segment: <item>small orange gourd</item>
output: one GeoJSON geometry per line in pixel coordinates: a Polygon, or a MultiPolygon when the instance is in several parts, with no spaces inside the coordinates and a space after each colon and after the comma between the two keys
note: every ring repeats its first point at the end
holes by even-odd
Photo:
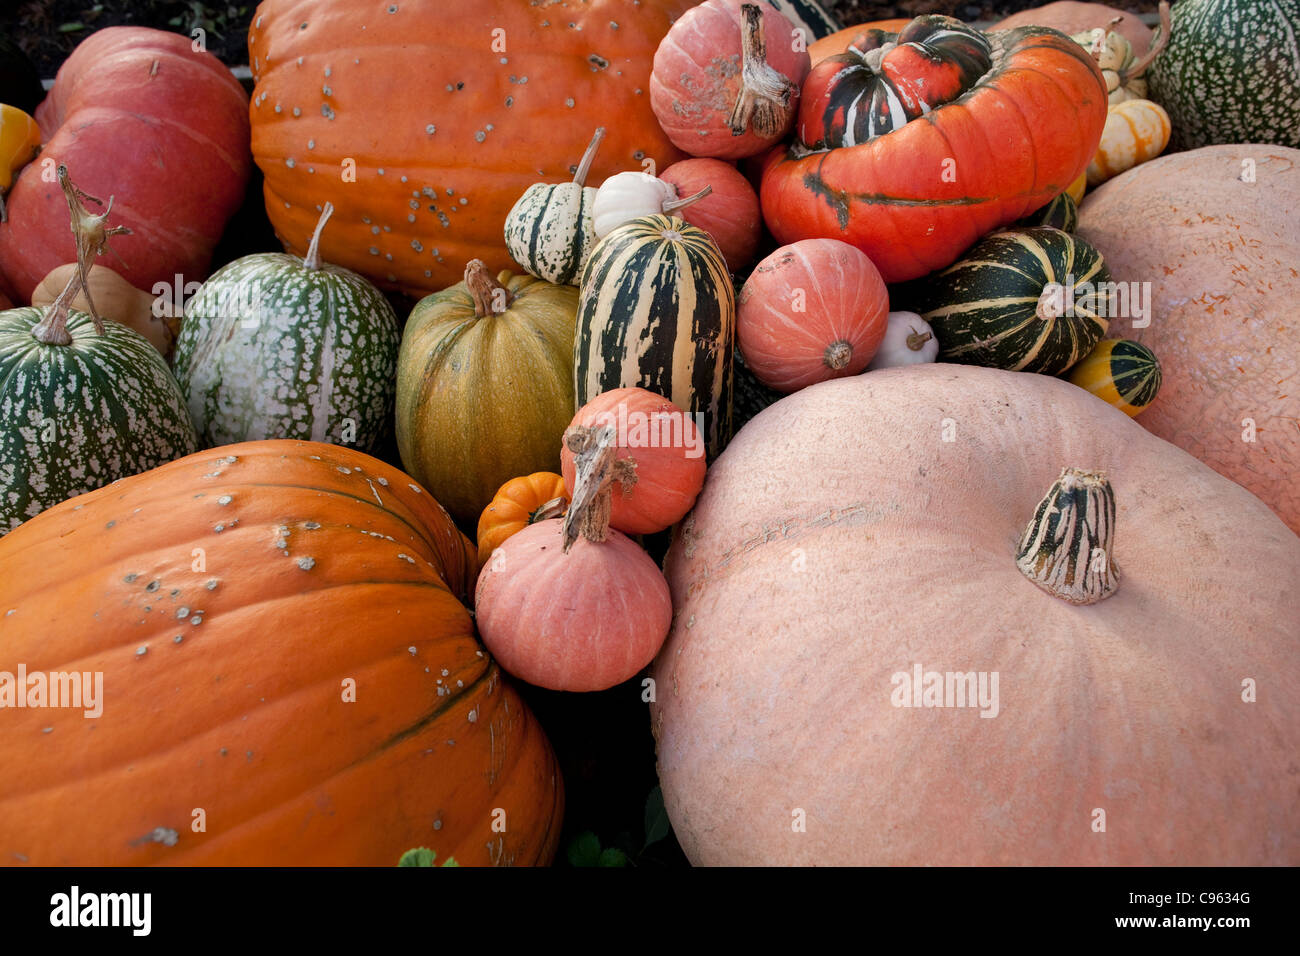
{"type": "Polygon", "coordinates": [[[41,146],[41,132],[35,120],[25,112],[13,106],[0,104],[0,222],[8,220],[4,197],[12,186],[15,174],[35,157],[41,146]]]}
{"type": "Polygon", "coordinates": [[[481,566],[486,565],[493,551],[507,539],[532,523],[562,515],[569,501],[564,480],[561,475],[548,472],[538,472],[513,479],[503,484],[479,518],[477,530],[478,557],[481,566]]]}

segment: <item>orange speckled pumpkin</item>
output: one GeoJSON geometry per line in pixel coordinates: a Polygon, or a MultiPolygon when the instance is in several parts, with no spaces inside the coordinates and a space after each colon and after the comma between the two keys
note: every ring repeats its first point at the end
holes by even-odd
{"type": "Polygon", "coordinates": [[[407,849],[424,845],[463,864],[546,864],[554,854],[562,812],[562,786],[550,745],[528,709],[479,645],[463,601],[475,578],[475,552],[432,497],[402,472],[352,449],[298,441],[262,441],[229,446],[191,456],[65,502],[27,522],[0,541],[0,672],[102,671],[102,715],[87,720],[81,708],[5,709],[0,765],[22,771],[0,775],[0,850],[5,860],[42,865],[394,865],[407,849]],[[505,809],[509,829],[493,831],[493,808],[505,809]],[[206,832],[191,829],[194,807],[204,809],[206,832]]]}
{"type": "Polygon", "coordinates": [[[481,566],[486,564],[492,552],[507,539],[529,525],[546,518],[558,517],[567,505],[568,497],[564,478],[558,474],[547,472],[539,472],[512,479],[501,486],[491,502],[481,514],[477,528],[478,559],[481,566]]]}
{"type": "Polygon", "coordinates": [[[524,191],[536,182],[569,180],[574,172],[573,142],[586,142],[596,126],[607,125],[607,134],[589,175],[593,184],[651,157],[660,169],[682,157],[659,128],[648,101],[653,53],[674,20],[695,4],[693,0],[597,0],[565,6],[509,0],[479,0],[453,13],[439,0],[408,0],[386,3],[304,3],[297,0],[263,0],[249,28],[249,62],[256,82],[251,107],[254,158],[264,173],[267,211],[278,234],[294,253],[303,254],[324,201],[337,210],[320,249],[323,259],[361,273],[379,284],[420,295],[457,283],[464,261],[481,258],[496,272],[512,265],[501,239],[506,216],[524,191]],[[346,159],[355,162],[353,181],[344,176],[346,159]]]}

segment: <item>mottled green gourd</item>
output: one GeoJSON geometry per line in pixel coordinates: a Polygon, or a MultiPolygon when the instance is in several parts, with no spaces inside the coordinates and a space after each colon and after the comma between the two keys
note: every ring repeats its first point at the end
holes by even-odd
{"type": "Polygon", "coordinates": [[[570,182],[558,184],[537,183],[527,189],[507,216],[504,233],[506,247],[513,259],[532,275],[560,285],[574,284],[596,241],[592,212],[598,188],[585,186],[585,180],[606,129],[597,129],[570,182]]]}
{"type": "Polygon", "coordinates": [[[1083,240],[1053,227],[1001,230],[978,242],[959,262],[900,291],[903,297],[930,325],[940,345],[938,361],[1057,375],[1087,356],[1106,331],[1113,308],[1109,275],[1101,254],[1083,240]]]}
{"type": "Polygon", "coordinates": [[[109,237],[129,230],[105,225],[112,203],[102,215],[91,215],[81,200],[99,203],[73,186],[64,167],[58,167],[59,180],[69,202],[80,265],[61,294],[45,309],[26,307],[0,311],[0,535],[55,504],[122,478],[145,471],[197,451],[196,437],[182,395],[163,358],[144,336],[121,324],[102,321],[96,312],[71,311],[70,304],[83,287],[83,277],[96,254],[106,248],[109,237]]]}
{"type": "Polygon", "coordinates": [[[207,447],[261,439],[301,439],[344,445],[372,451],[382,439],[393,409],[399,335],[396,315],[381,292],[358,274],[319,260],[319,237],[334,208],[326,202],[305,259],[278,253],[253,254],[231,262],[213,274],[189,303],[176,348],[175,371],[201,440],[207,447]]]}

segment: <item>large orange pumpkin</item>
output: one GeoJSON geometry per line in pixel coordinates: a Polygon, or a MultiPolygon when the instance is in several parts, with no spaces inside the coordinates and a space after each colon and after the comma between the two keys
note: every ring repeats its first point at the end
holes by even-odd
{"type": "Polygon", "coordinates": [[[891,33],[897,33],[911,21],[907,18],[895,18],[869,22],[846,28],[821,38],[809,45],[808,52],[813,66],[829,56],[840,54],[850,45],[860,40],[868,30],[880,30],[891,33]]]}
{"type": "Polygon", "coordinates": [[[648,102],[653,53],[675,18],[694,5],[693,0],[599,0],[566,6],[510,0],[483,0],[452,12],[441,0],[398,0],[392,3],[303,3],[296,0],[263,0],[249,27],[249,58],[256,83],[251,104],[254,158],[265,175],[266,208],[277,233],[294,253],[304,253],[323,202],[334,203],[334,219],[321,244],[321,258],[365,275],[379,284],[422,295],[457,283],[464,262],[479,257],[495,272],[512,266],[502,238],[506,215],[526,189],[538,181],[567,181],[574,173],[573,142],[586,142],[597,125],[608,129],[589,176],[593,183],[652,158],[660,170],[681,157],[659,128],[648,102]]]}
{"type": "Polygon", "coordinates": [[[1300,208],[1300,150],[1277,146],[1221,145],[1161,157],[1130,170],[1090,193],[1081,208],[1078,232],[1104,255],[1114,279],[1140,291],[1149,283],[1150,313],[1137,320],[1132,314],[1112,318],[1112,334],[1137,341],[1150,348],[1161,362],[1163,381],[1160,397],[1139,421],[1146,429],[1179,446],[1260,497],[1298,534],[1300,530],[1300,332],[1293,305],[1300,294],[1300,230],[1294,213],[1300,208]]]}
{"type": "MultiPolygon", "coordinates": [[[[937,364],[882,370],[812,386],[773,405],[751,420],[721,455],[665,563],[675,610],[674,628],[655,665],[657,703],[650,704],[665,802],[682,847],[696,864],[1161,865],[1295,864],[1300,861],[1300,810],[1292,768],[1300,735],[1300,667],[1296,623],[1300,618],[1300,541],[1259,500],[1078,387],[1048,376],[937,364]],[[1027,579],[1015,562],[1021,534],[1065,466],[1104,471],[1113,491],[1113,506],[1061,531],[1061,548],[1083,557],[1075,571],[1118,577],[1118,590],[1088,606],[1068,603],[1027,579]],[[982,684],[988,706],[934,707],[972,702],[982,684]]],[[[1076,510],[1065,499],[1038,517],[1049,523],[1076,510]]]]}
{"type": "Polygon", "coordinates": [[[5,709],[0,765],[21,770],[0,775],[0,846],[5,860],[42,865],[217,864],[238,865],[394,865],[405,850],[424,845],[463,864],[545,864],[554,852],[563,808],[561,783],[550,745],[529,710],[477,642],[464,600],[475,579],[475,551],[429,494],[399,471],[357,451],[305,441],[268,441],[234,445],[194,455],[55,506],[0,540],[0,672],[102,671],[102,716],[87,719],[82,709],[5,709]]]}

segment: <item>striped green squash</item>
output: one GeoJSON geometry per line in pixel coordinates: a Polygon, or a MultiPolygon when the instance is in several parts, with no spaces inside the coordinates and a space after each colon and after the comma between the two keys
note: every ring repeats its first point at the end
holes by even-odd
{"type": "Polygon", "coordinates": [[[843,27],[825,8],[818,0],[766,0],[770,5],[782,13],[794,27],[804,29],[807,44],[838,31],[843,27]]]}
{"type": "Polygon", "coordinates": [[[1083,388],[1132,417],[1137,417],[1156,397],[1162,383],[1162,373],[1156,356],[1149,348],[1135,341],[1120,339],[1102,339],[1089,355],[1071,369],[1068,378],[1070,382],[1083,388]]]}
{"type": "Polygon", "coordinates": [[[578,407],[605,391],[622,387],[641,387],[666,397],[690,414],[701,414],[708,456],[719,453],[730,437],[732,408],[732,367],[735,321],[735,294],[724,258],[708,233],[678,218],[658,215],[633,219],[614,229],[595,247],[581,277],[575,354],[575,392],[578,407]]]}
{"type": "Polygon", "coordinates": [[[1100,253],[1081,239],[1052,227],[998,231],[978,243],[952,266],[911,286],[913,308],[931,325],[940,346],[939,361],[1058,375],[1087,355],[1107,331],[1110,308],[1110,277],[1100,253]]]}
{"type": "Polygon", "coordinates": [[[1068,193],[1061,193],[1046,205],[1018,221],[1013,225],[1020,227],[1048,226],[1072,233],[1076,231],[1078,223],[1078,205],[1068,193]]]}
{"type": "Polygon", "coordinates": [[[207,447],[260,439],[298,439],[348,445],[367,452],[377,447],[392,417],[399,336],[396,315],[382,293],[357,273],[319,261],[318,237],[333,208],[327,202],[305,260],[284,253],[253,254],[234,261],[215,272],[187,304],[175,354],[175,371],[202,443],[207,447]]]}
{"type": "Polygon", "coordinates": [[[585,180],[605,130],[602,126],[596,132],[576,169],[572,182],[557,184],[538,183],[530,186],[512,208],[506,219],[504,233],[507,250],[517,263],[534,276],[559,285],[574,284],[596,242],[592,212],[598,188],[585,186],[585,180]]]}
{"type": "Polygon", "coordinates": [[[197,440],[183,397],[164,359],[146,338],[126,326],[108,320],[97,334],[91,314],[68,310],[57,301],[46,309],[23,307],[0,312],[0,535],[57,503],[197,451],[197,440]]]}
{"type": "Polygon", "coordinates": [[[1173,5],[1168,45],[1146,71],[1150,97],[1166,109],[1172,123],[1171,151],[1192,149],[1211,144],[1266,143],[1300,148],[1300,0],[1181,0],[1173,5]]]}

